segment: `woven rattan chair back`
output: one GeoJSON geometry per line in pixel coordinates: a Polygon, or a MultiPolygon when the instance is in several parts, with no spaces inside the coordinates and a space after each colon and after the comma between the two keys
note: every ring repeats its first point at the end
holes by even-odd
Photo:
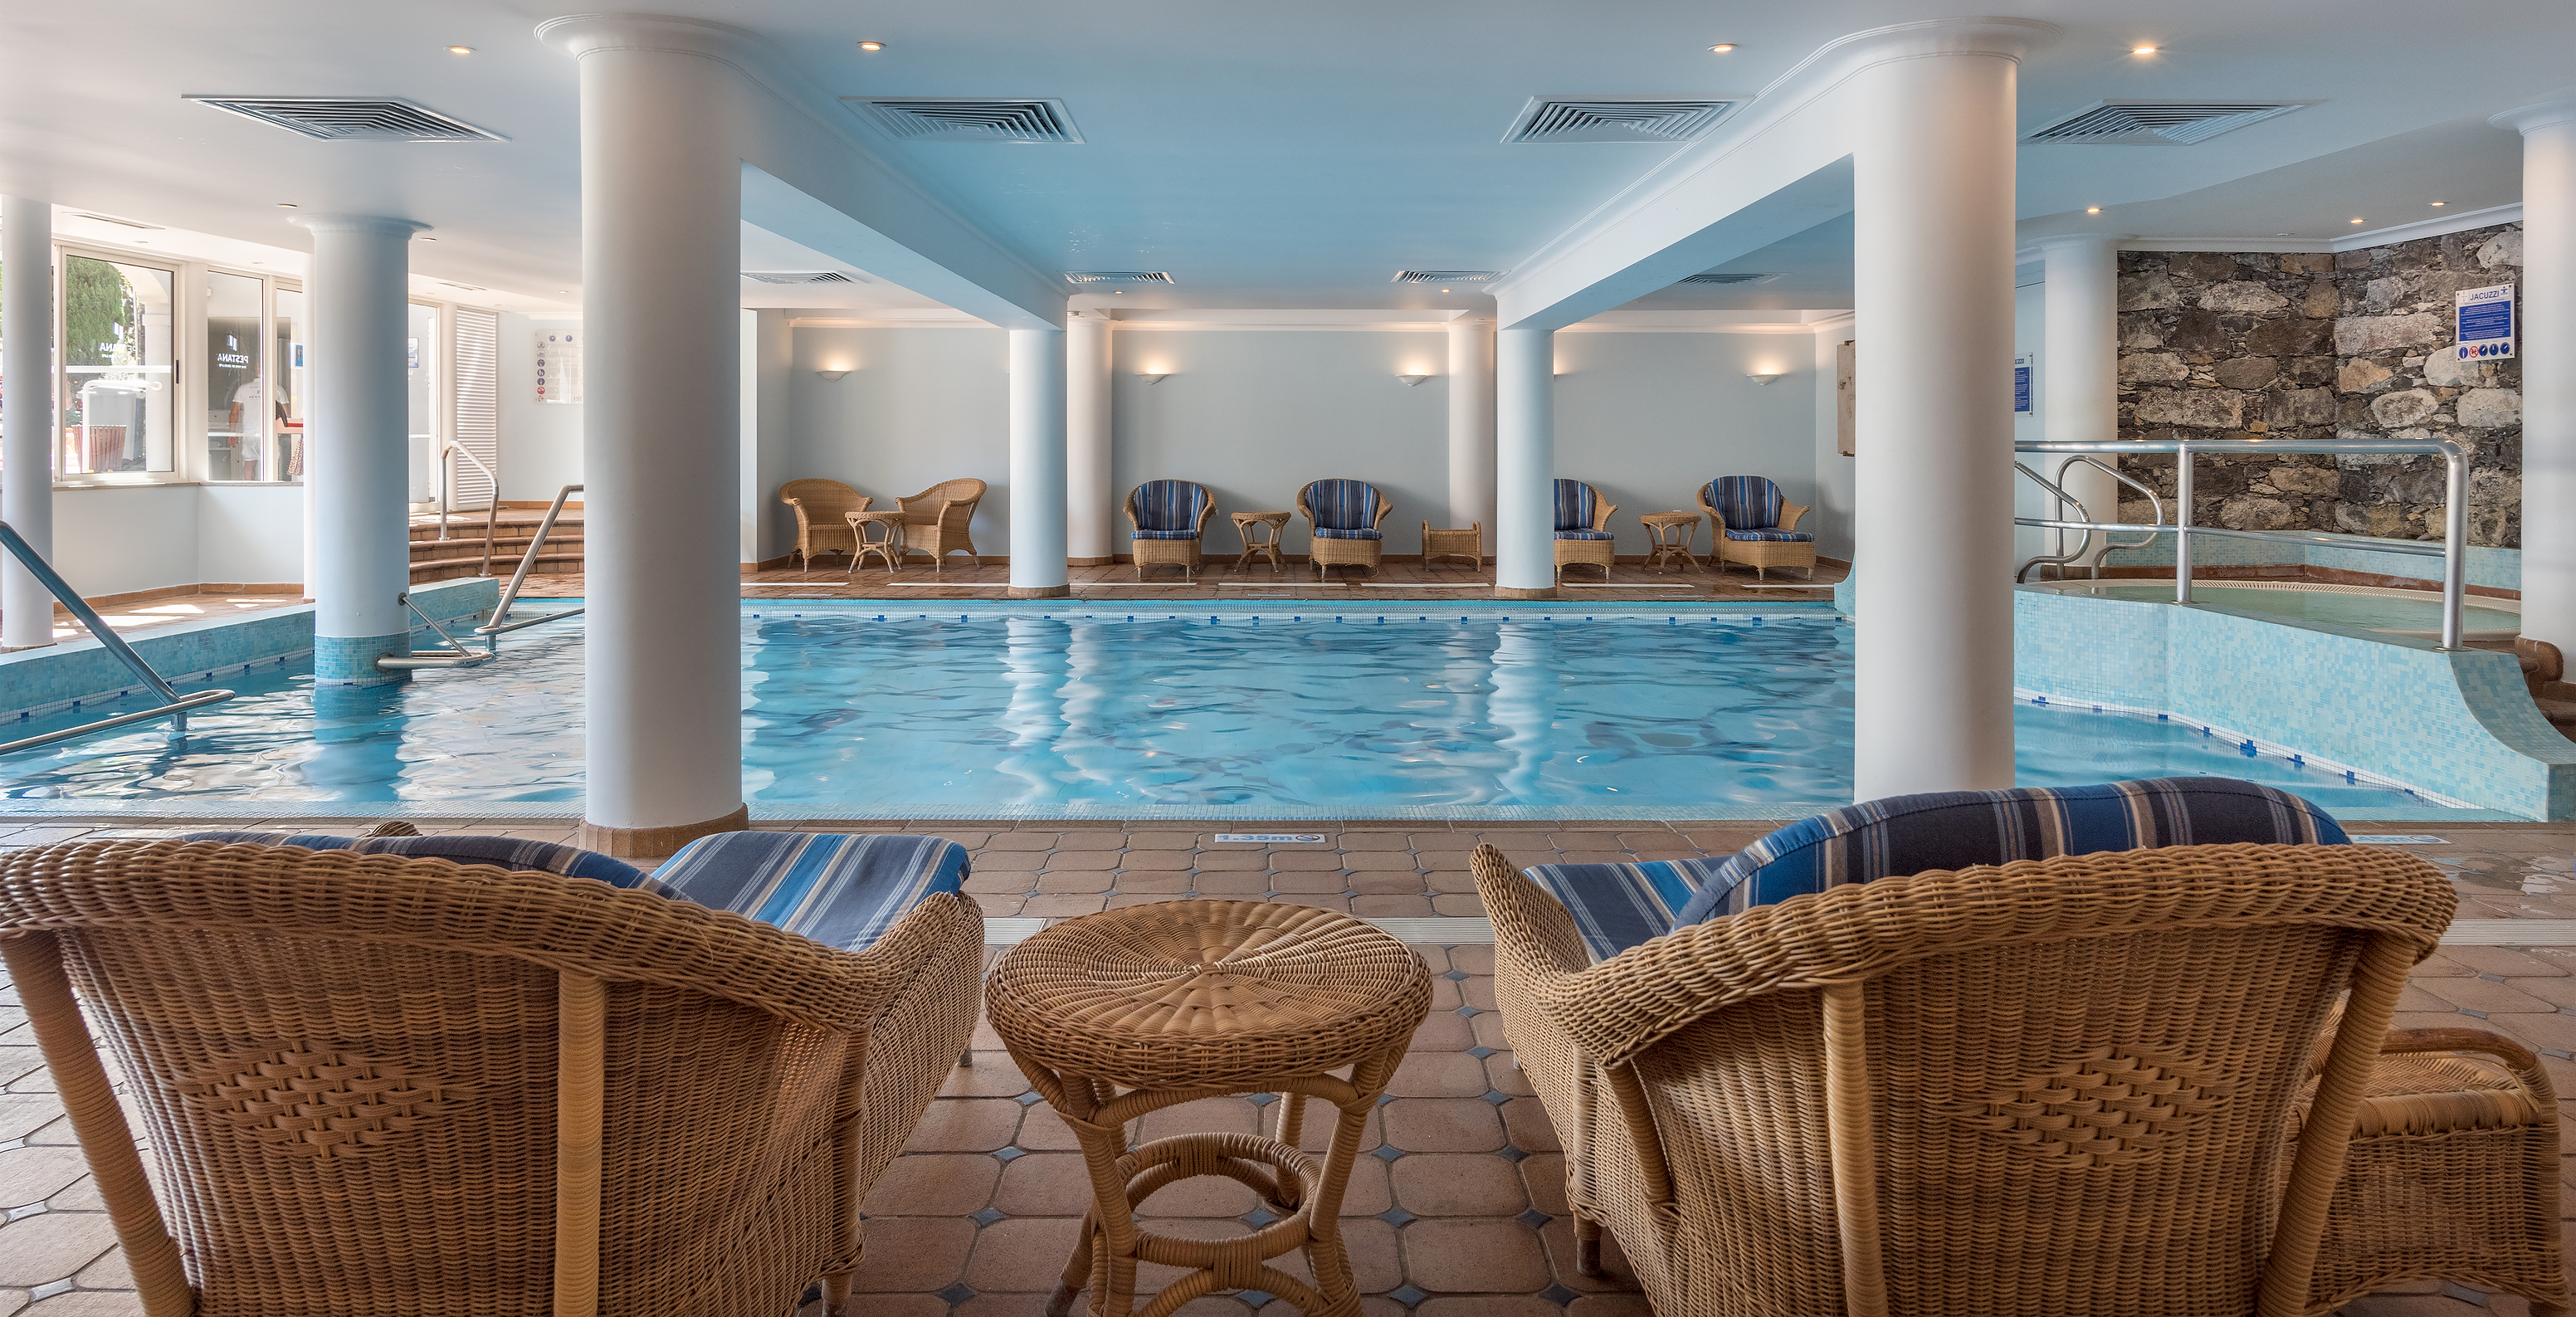
{"type": "Polygon", "coordinates": [[[401,857],[213,843],[131,842],[55,846],[0,857],[0,945],[108,1204],[149,1317],[386,1314],[782,1314],[817,1276],[842,1301],[858,1253],[858,1204],[917,1119],[971,1018],[981,920],[968,900],[937,894],[865,954],[846,954],[728,913],[594,882],[401,857]],[[160,1169],[158,1203],[71,995],[76,991],[113,1048],[160,1169]],[[905,1029],[882,1017],[924,981],[952,982],[951,1021],[905,1029]]]}
{"type": "Polygon", "coordinates": [[[923,515],[919,521],[907,517],[904,540],[907,551],[927,552],[943,565],[947,554],[961,551],[975,557],[978,567],[982,565],[970,535],[971,521],[987,489],[986,481],[976,478],[955,478],[938,483],[916,495],[897,499],[900,511],[923,515]]]}
{"type": "Polygon", "coordinates": [[[2380,1036],[2409,967],[2433,948],[2455,905],[2450,887],[2421,860],[2354,847],[2238,845],[2098,854],[1880,880],[1682,928],[1588,968],[1570,914],[1488,846],[1474,857],[1478,887],[1497,927],[1497,986],[1508,1034],[1566,1144],[1579,1235],[1610,1227],[1662,1315],[2087,1313],[2099,1317],[2291,1317],[2305,1311],[2317,1243],[2380,1036]],[[2327,1015],[2348,990],[2349,1008],[2293,1159],[2291,1109],[2327,1015]]]}
{"type": "Polygon", "coordinates": [[[868,510],[873,499],[838,481],[825,478],[806,478],[784,482],[779,489],[779,498],[794,510],[799,528],[795,554],[809,572],[812,555],[833,552],[855,554],[855,535],[846,521],[847,514],[868,510]]]}

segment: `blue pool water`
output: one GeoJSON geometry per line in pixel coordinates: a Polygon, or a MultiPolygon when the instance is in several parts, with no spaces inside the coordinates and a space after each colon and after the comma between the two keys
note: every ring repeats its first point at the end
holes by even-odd
{"type": "MultiPolygon", "coordinates": [[[[1770,817],[1848,802],[1851,787],[1852,667],[1849,624],[1830,613],[1343,615],[1244,612],[888,615],[828,606],[746,611],[743,623],[745,796],[757,808],[965,815],[1224,813],[1270,817],[1357,817],[1496,810],[1568,816],[1770,817]]],[[[65,800],[451,803],[470,813],[512,802],[577,802],[582,775],[579,623],[511,636],[500,664],[419,675],[408,685],[315,693],[306,665],[289,663],[222,678],[241,697],[193,719],[183,737],[154,725],[0,757],[0,798],[65,800]]],[[[2021,782],[2041,786],[2171,774],[2223,774],[2279,783],[2339,810],[2425,804],[2417,798],[2146,717],[2021,705],[2015,712],[2021,782]]],[[[138,699],[15,724],[19,734],[103,716],[138,699]]]]}

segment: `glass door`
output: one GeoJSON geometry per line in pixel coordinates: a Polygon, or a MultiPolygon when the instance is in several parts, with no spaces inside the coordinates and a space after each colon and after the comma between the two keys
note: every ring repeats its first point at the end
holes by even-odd
{"type": "Polygon", "coordinates": [[[68,253],[64,254],[61,291],[63,323],[63,429],[56,466],[63,474],[173,471],[175,453],[174,272],[68,253]]]}
{"type": "Polygon", "coordinates": [[[280,286],[274,290],[271,322],[270,381],[276,395],[271,411],[275,417],[267,464],[268,480],[299,481],[304,477],[304,405],[309,394],[305,343],[301,340],[304,326],[304,295],[300,290],[280,286]]]}
{"type": "Polygon", "coordinates": [[[440,409],[439,373],[439,307],[412,303],[408,307],[407,375],[409,462],[409,498],[416,512],[434,510],[438,495],[438,425],[440,409]]]}
{"type": "Polygon", "coordinates": [[[263,282],[256,277],[210,271],[206,274],[204,402],[207,455],[205,478],[210,481],[256,481],[276,478],[269,448],[276,408],[266,383],[262,326],[263,282]]]}

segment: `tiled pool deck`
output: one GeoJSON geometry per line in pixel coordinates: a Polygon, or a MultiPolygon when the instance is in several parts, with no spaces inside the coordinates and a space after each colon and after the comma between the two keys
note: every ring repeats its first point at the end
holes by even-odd
{"type": "MultiPolygon", "coordinates": [[[[1305,823],[1223,825],[1227,830],[1323,833],[1318,843],[1249,846],[1171,824],[926,825],[974,851],[971,891],[995,920],[1063,917],[1190,893],[1319,905],[1373,918],[1462,921],[1403,925],[1437,976],[1434,1009],[1370,1128],[1370,1146],[1394,1152],[1360,1158],[1344,1225],[1368,1317],[1607,1317],[1648,1312],[1614,1254],[1607,1281],[1574,1273],[1559,1148],[1502,1035],[1466,855],[1487,840],[1522,864],[1729,854],[1773,824],[1383,826],[1305,823]]],[[[989,1030],[978,1027],[970,1066],[958,1069],[868,1203],[870,1245],[856,1310],[874,1317],[990,1317],[1039,1313],[1071,1246],[1087,1192],[1068,1131],[1032,1093],[989,1030]]],[[[111,1231],[12,993],[0,985],[0,1213],[0,1317],[129,1317],[139,1311],[111,1231]]],[[[2563,1096],[2576,1093],[2576,940],[2553,922],[2518,946],[2451,945],[2418,968],[2399,1008],[2400,1027],[2467,1024],[2515,1036],[2542,1052],[2563,1096]]],[[[2407,824],[2353,830],[2441,834],[2449,844],[2407,848],[2449,870],[2463,898],[2460,920],[2576,921],[2576,824],[2407,824]]],[[[1200,1235],[1239,1231],[1250,1193],[1227,1181],[1194,1181],[1157,1197],[1158,1230],[1200,1235]]],[[[2527,1312],[2521,1300],[2428,1283],[2346,1305],[2354,1317],[2527,1312]]],[[[211,826],[207,820],[49,818],[13,831],[0,818],[0,850],[97,835],[159,835],[211,826]]],[[[1255,1107],[1227,1098],[1156,1113],[1147,1133],[1250,1129],[1255,1107]]],[[[567,820],[417,821],[423,828],[571,839],[567,820]]],[[[1248,1315],[1243,1299],[1212,1295],[1180,1309],[1194,1317],[1248,1315]]],[[[349,821],[275,817],[266,826],[345,832],[349,821]]]]}

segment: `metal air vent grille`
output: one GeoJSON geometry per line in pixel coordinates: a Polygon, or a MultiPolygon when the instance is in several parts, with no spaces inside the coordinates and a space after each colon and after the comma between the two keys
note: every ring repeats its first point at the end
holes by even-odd
{"type": "Polygon", "coordinates": [[[1503,272],[1471,270],[1408,270],[1398,271],[1391,282],[1402,284],[1428,285],[1433,284],[1446,285],[1464,283],[1489,283],[1499,279],[1503,272]]]}
{"type": "Polygon", "coordinates": [[[1107,283],[1171,284],[1175,282],[1169,273],[1157,271],[1077,271],[1064,273],[1069,282],[1080,284],[1107,283]]]}
{"type": "Polygon", "coordinates": [[[1032,143],[1078,144],[1084,141],[1061,101],[1052,99],[940,98],[844,98],[866,109],[885,130],[900,140],[941,142],[1032,143]]]}
{"type": "Polygon", "coordinates": [[[837,271],[743,271],[742,277],[767,284],[802,285],[864,282],[837,271]]]}
{"type": "Polygon", "coordinates": [[[449,141],[501,141],[507,138],[402,98],[306,96],[250,97],[191,95],[182,98],[308,136],[328,140],[430,142],[449,141]]]}
{"type": "Polygon", "coordinates": [[[1706,285],[1744,285],[1765,282],[1779,277],[1778,272],[1717,272],[1713,271],[1687,276],[1678,282],[1685,284],[1706,285]]]}
{"type": "Polygon", "coordinates": [[[1606,97],[1535,97],[1525,106],[1503,139],[1507,143],[1557,142],[1576,143],[1638,142],[1676,143],[1694,138],[1709,130],[1736,102],[1729,99],[1706,99],[1610,96],[1606,97]]]}
{"type": "Polygon", "coordinates": [[[2317,103],[2313,101],[2160,101],[2126,100],[2100,102],[2027,133],[2025,141],[2084,144],[2195,144],[2227,132],[2317,103]]]}

